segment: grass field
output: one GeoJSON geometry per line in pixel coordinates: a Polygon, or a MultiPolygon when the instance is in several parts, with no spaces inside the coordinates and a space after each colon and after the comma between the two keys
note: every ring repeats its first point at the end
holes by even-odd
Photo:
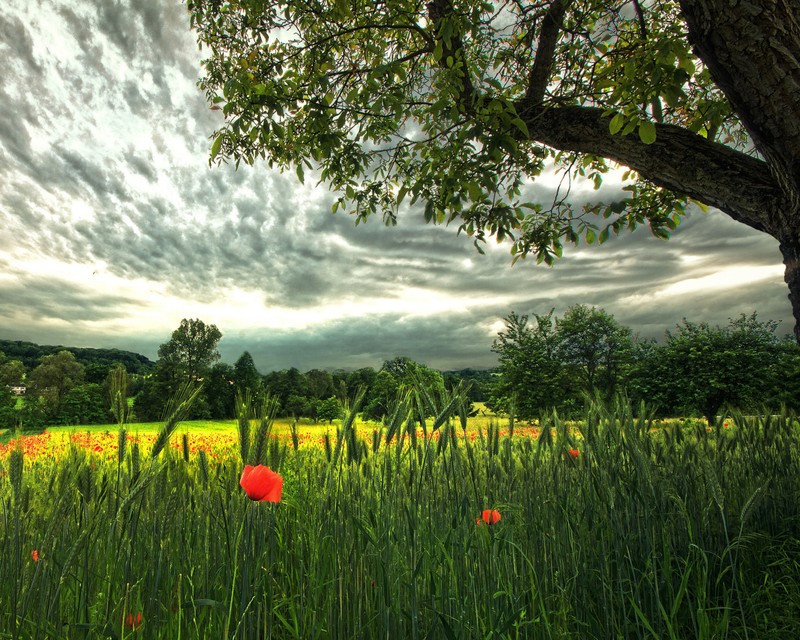
{"type": "Polygon", "coordinates": [[[0,638],[800,638],[800,572],[798,536],[798,429],[792,417],[738,418],[707,429],[698,422],[652,423],[619,406],[613,412],[594,408],[582,423],[513,426],[486,416],[468,424],[446,423],[436,432],[402,421],[399,429],[372,424],[297,425],[277,420],[264,439],[261,423],[228,422],[60,428],[7,443],[0,452],[0,638]],[[251,502],[238,484],[245,462],[266,464],[283,477],[281,502],[251,502]],[[489,524],[482,518],[485,509],[499,512],[499,521],[489,524]]]}

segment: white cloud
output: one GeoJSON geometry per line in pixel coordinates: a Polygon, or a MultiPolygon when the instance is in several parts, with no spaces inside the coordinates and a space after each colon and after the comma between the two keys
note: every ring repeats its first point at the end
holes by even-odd
{"type": "Polygon", "coordinates": [[[689,278],[669,285],[654,293],[655,297],[663,297],[678,296],[700,292],[704,292],[712,294],[723,289],[735,288],[763,281],[772,281],[783,276],[784,269],[782,265],[764,266],[760,265],[726,267],[708,275],[689,278]]]}

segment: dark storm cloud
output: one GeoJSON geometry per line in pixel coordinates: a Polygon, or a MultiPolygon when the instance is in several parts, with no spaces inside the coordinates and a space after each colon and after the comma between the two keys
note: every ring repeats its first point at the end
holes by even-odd
{"type": "Polygon", "coordinates": [[[479,327],[480,316],[468,313],[453,313],[443,317],[400,320],[390,316],[375,316],[337,322],[323,328],[297,334],[288,332],[259,339],[249,336],[224,336],[220,344],[220,351],[224,361],[234,362],[245,350],[249,351],[262,372],[295,367],[303,371],[315,368],[336,368],[353,369],[368,366],[378,369],[385,360],[404,355],[432,367],[444,370],[462,368],[466,366],[490,367],[496,365],[496,357],[491,351],[492,337],[479,327]]]}
{"type": "Polygon", "coordinates": [[[115,2],[107,0],[97,4],[97,24],[99,31],[129,59],[138,60],[149,58],[162,58],[166,54],[171,54],[176,47],[175,30],[186,25],[176,20],[178,13],[160,2],[115,2]]]}
{"type": "MultiPolygon", "coordinates": [[[[13,282],[0,281],[0,297],[3,301],[0,311],[0,326],[7,328],[13,327],[13,319],[33,309],[44,318],[56,318],[63,323],[84,322],[95,322],[112,319],[118,315],[121,305],[136,302],[121,296],[105,293],[95,293],[83,286],[79,286],[55,274],[47,277],[17,272],[13,282]]],[[[6,273],[14,273],[14,267],[6,265],[6,273]]]]}
{"type": "Polygon", "coordinates": [[[28,168],[32,168],[33,157],[31,147],[31,136],[27,127],[36,125],[37,119],[30,106],[15,100],[0,86],[0,104],[4,104],[4,114],[0,121],[0,158],[4,158],[5,163],[18,162],[28,168]]]}
{"type": "Polygon", "coordinates": [[[24,69],[24,73],[40,74],[41,68],[33,53],[34,40],[22,20],[15,16],[0,14],[0,52],[6,53],[1,58],[6,62],[0,62],[0,69],[5,75],[14,72],[13,65],[14,61],[18,62],[24,69]]]}
{"type": "Polygon", "coordinates": [[[157,179],[157,175],[153,167],[153,157],[151,153],[147,151],[131,148],[125,153],[124,158],[129,167],[150,182],[155,182],[157,179]]]}

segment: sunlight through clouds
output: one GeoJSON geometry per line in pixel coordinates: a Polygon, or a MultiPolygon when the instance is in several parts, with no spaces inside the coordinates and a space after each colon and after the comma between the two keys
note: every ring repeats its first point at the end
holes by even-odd
{"type": "Polygon", "coordinates": [[[713,293],[722,289],[733,288],[756,283],[767,280],[772,281],[783,276],[783,269],[782,265],[766,266],[753,265],[755,266],[746,266],[728,267],[708,275],[686,279],[672,284],[662,289],[654,295],[659,296],[678,296],[700,292],[713,293]]]}

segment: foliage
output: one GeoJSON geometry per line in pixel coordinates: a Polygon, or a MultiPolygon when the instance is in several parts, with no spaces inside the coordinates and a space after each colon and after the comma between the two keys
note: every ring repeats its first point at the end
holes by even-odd
{"type": "Polygon", "coordinates": [[[757,412],[767,409],[777,412],[783,406],[795,409],[798,405],[794,391],[800,389],[800,348],[792,341],[778,339],[775,334],[777,323],[758,321],[756,313],[731,320],[726,328],[684,320],[675,332],[667,332],[663,343],[647,340],[633,340],[629,328],[621,325],[603,310],[578,305],[568,309],[562,318],[554,318],[552,310],[548,315],[535,315],[536,326],[530,326],[528,316],[509,314],[493,346],[499,357],[498,377],[489,406],[499,411],[513,411],[517,417],[533,419],[555,408],[564,416],[582,408],[587,397],[600,397],[609,402],[618,394],[629,395],[635,402],[644,401],[661,416],[705,416],[712,425],[720,409],[726,407],[757,412]]]}
{"type": "Polygon", "coordinates": [[[168,373],[169,377],[179,384],[201,380],[211,367],[220,357],[216,346],[223,335],[214,324],[208,325],[198,319],[183,319],[178,327],[172,334],[170,340],[159,347],[159,362],[168,373]]]}
{"type": "Polygon", "coordinates": [[[46,397],[40,395],[33,395],[26,397],[22,407],[18,409],[17,418],[20,429],[24,432],[42,432],[48,424],[52,423],[53,419],[53,407],[46,397]]]}
{"type": "Polygon", "coordinates": [[[320,400],[325,399],[333,395],[337,395],[337,391],[341,393],[341,390],[336,388],[334,381],[333,376],[330,372],[317,369],[312,369],[305,373],[306,386],[310,398],[320,400]]]}
{"type": "Polygon", "coordinates": [[[298,395],[304,397],[308,397],[307,383],[302,373],[297,368],[293,367],[287,370],[275,371],[267,374],[264,378],[264,390],[271,396],[277,399],[281,412],[284,413],[289,396],[294,395],[298,395]]]}
{"type": "Polygon", "coordinates": [[[291,394],[287,399],[283,407],[283,413],[296,418],[307,417],[316,418],[316,405],[308,397],[295,394],[291,394]]]}
{"type": "Polygon", "coordinates": [[[651,403],[665,414],[702,415],[713,425],[719,410],[727,405],[756,412],[768,407],[774,410],[783,402],[797,403],[794,399],[785,397],[786,388],[796,388],[800,380],[798,368],[800,353],[796,346],[784,343],[775,336],[777,324],[771,321],[761,322],[755,313],[749,316],[743,314],[724,327],[684,320],[673,333],[668,331],[663,345],[644,347],[631,378],[631,394],[651,403]]]}
{"type": "Polygon", "coordinates": [[[134,411],[138,420],[146,422],[156,421],[162,418],[168,394],[168,381],[159,381],[158,376],[161,370],[157,365],[155,373],[143,379],[139,390],[134,399],[134,411]]]}
{"type": "MultiPolygon", "coordinates": [[[[188,384],[193,385],[203,381],[211,372],[212,366],[220,357],[216,346],[223,335],[214,324],[208,325],[198,319],[183,319],[178,327],[172,334],[170,340],[159,347],[159,358],[152,374],[143,380],[141,388],[135,399],[135,410],[138,418],[145,421],[158,420],[165,416],[167,400],[188,384]]],[[[212,416],[212,409],[205,395],[200,395],[192,402],[190,418],[205,418],[212,416]]],[[[219,378],[220,371],[214,371],[217,376],[212,396],[215,411],[229,408],[228,399],[219,387],[224,383],[219,378]]]]}
{"type": "Polygon", "coordinates": [[[7,386],[0,384],[0,430],[12,429],[17,426],[16,398],[7,386]]]}
{"type": "Polygon", "coordinates": [[[543,412],[556,408],[562,413],[571,413],[583,406],[585,396],[599,396],[609,401],[623,384],[632,349],[631,332],[603,310],[577,305],[568,309],[562,318],[555,318],[552,311],[546,315],[535,314],[536,327],[529,326],[529,316],[512,313],[505,319],[506,327],[499,334],[492,347],[499,357],[499,378],[490,404],[496,408],[528,419],[537,418],[543,412]]]}
{"type": "Polygon", "coordinates": [[[123,350],[38,345],[34,343],[21,341],[0,340],[0,349],[8,358],[20,361],[28,371],[36,367],[44,355],[54,355],[61,351],[66,350],[72,353],[77,361],[86,367],[94,365],[107,371],[115,366],[122,365],[130,374],[145,374],[152,370],[154,363],[144,356],[140,354],[123,350]]]}
{"type": "Polygon", "coordinates": [[[470,402],[486,402],[489,398],[490,388],[494,383],[495,369],[477,369],[468,368],[460,370],[446,371],[442,372],[445,386],[451,388],[463,380],[470,382],[469,395],[470,402]]]}
{"type": "Polygon", "coordinates": [[[70,351],[62,350],[56,354],[42,356],[40,364],[28,375],[28,395],[44,404],[42,408],[48,420],[57,420],[65,395],[73,388],[83,383],[84,379],[84,368],[70,351]]]}
{"type": "Polygon", "coordinates": [[[378,421],[382,419],[388,412],[394,401],[400,389],[400,384],[395,376],[388,371],[379,370],[368,390],[364,403],[363,414],[366,419],[378,421]]]}
{"type": "Polygon", "coordinates": [[[334,420],[344,418],[344,410],[341,402],[336,396],[332,396],[324,400],[320,400],[316,401],[316,415],[317,419],[332,423],[334,420]]]}
{"type": "MultiPolygon", "coordinates": [[[[201,86],[212,106],[226,118],[213,137],[210,160],[255,163],[260,157],[281,169],[293,167],[302,182],[305,168],[318,169],[323,180],[342,193],[333,210],[346,206],[360,221],[377,212],[392,225],[405,198],[423,201],[427,222],[455,222],[479,243],[488,235],[511,238],[516,257],[532,252],[547,263],[562,253],[562,242],[603,242],[612,234],[647,223],[656,235],[664,238],[679,224],[689,197],[724,209],[737,220],[765,231],[767,216],[754,207],[759,190],[776,207],[778,191],[796,189],[795,181],[771,181],[768,163],[780,172],[797,147],[770,154],[776,130],[795,132],[779,112],[796,101],[796,88],[781,88],[784,103],[750,118],[762,95],[753,85],[774,65],[790,76],[796,69],[784,58],[725,55],[727,48],[742,50],[742,25],[754,33],[771,32],[787,18],[780,10],[754,13],[719,2],[707,3],[702,13],[690,3],[661,0],[656,2],[506,3],[499,5],[452,0],[417,3],[334,2],[316,5],[293,1],[260,3],[189,0],[188,6],[199,43],[209,51],[201,86]],[[574,210],[568,198],[572,181],[589,181],[597,191],[616,162],[628,166],[623,193],[606,202],[600,193],[581,210],[574,210]],[[554,164],[564,173],[560,188],[535,202],[525,201],[524,184],[554,164]],[[742,153],[749,134],[767,161],[756,161],[742,153]]],[[[785,50],[795,52],[796,42],[786,35],[785,50]]],[[[757,37],[747,43],[757,49],[757,37]]]]}
{"type": "Polygon", "coordinates": [[[110,413],[108,409],[108,402],[102,385],[89,383],[73,387],[65,393],[54,421],[55,424],[64,425],[82,425],[108,423],[110,418],[110,413]]]}
{"type": "Polygon", "coordinates": [[[21,384],[25,377],[26,369],[22,362],[18,360],[6,360],[1,351],[0,353],[0,387],[3,387],[21,384]]]}
{"type": "Polygon", "coordinates": [[[249,390],[254,399],[258,397],[263,383],[262,378],[257,369],[250,353],[246,350],[237,360],[233,368],[233,380],[236,391],[240,393],[244,393],[249,390]]]}
{"type": "Polygon", "coordinates": [[[631,330],[617,322],[614,317],[603,310],[583,305],[576,305],[569,308],[561,318],[556,320],[556,332],[558,357],[566,367],[568,376],[579,379],[585,392],[592,396],[599,394],[606,402],[610,401],[619,390],[619,383],[625,376],[626,368],[630,361],[633,347],[631,330]]]}
{"type": "MultiPolygon", "coordinates": [[[[203,395],[208,407],[209,416],[216,419],[234,417],[234,401],[236,390],[235,369],[226,363],[215,363],[204,378],[203,395]]],[[[245,386],[245,390],[250,387],[245,386]]]]}

